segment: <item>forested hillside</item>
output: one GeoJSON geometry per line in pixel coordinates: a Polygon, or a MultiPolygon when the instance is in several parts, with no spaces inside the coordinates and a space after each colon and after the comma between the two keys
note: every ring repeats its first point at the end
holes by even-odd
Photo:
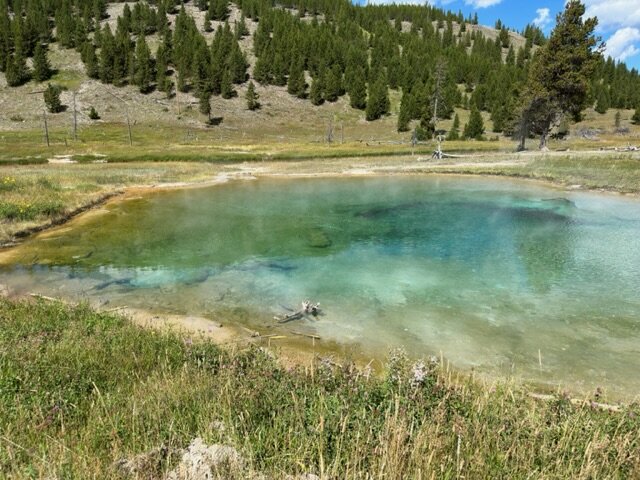
{"type": "MultiPolygon", "coordinates": [[[[530,63],[538,47],[547,41],[540,30],[532,26],[517,34],[498,21],[495,29],[478,26],[478,20],[429,6],[354,6],[347,0],[238,0],[234,4],[223,0],[148,0],[115,5],[102,0],[0,0],[0,68],[9,87],[17,87],[30,81],[48,82],[53,72],[47,53],[53,47],[79,51],[87,77],[118,87],[134,84],[141,93],[161,92],[169,99],[179,91],[196,97],[203,122],[212,121],[211,97],[233,99],[241,88],[248,110],[258,109],[267,98],[257,98],[256,86],[284,86],[290,96],[305,100],[309,108],[337,101],[344,96],[353,110],[362,110],[365,119],[372,122],[390,113],[390,92],[400,98],[396,127],[399,132],[415,129],[417,140],[431,138],[441,119],[448,119],[448,138],[484,138],[483,115],[490,118],[493,132],[513,133],[520,94],[527,78],[530,63]],[[465,126],[457,116],[455,108],[470,112],[465,126]]],[[[590,104],[603,114],[609,108],[630,110],[640,107],[640,75],[620,63],[600,58],[591,82],[590,104]]]]}

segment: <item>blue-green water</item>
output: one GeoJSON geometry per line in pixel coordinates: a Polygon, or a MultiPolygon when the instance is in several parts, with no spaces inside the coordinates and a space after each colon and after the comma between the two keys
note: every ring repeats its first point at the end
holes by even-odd
{"type": "Polygon", "coordinates": [[[461,369],[473,368],[490,375],[507,376],[588,392],[599,385],[614,394],[634,396],[640,393],[640,246],[640,202],[635,199],[565,191],[518,182],[476,178],[390,177],[372,178],[241,181],[209,188],[158,193],[110,205],[105,213],[74,222],[73,227],[36,238],[12,253],[11,263],[0,268],[0,281],[20,292],[37,291],[48,294],[225,319],[280,331],[272,318],[298,306],[306,298],[321,302],[325,315],[288,325],[349,346],[349,351],[366,356],[383,356],[391,347],[404,346],[412,355],[443,355],[461,369]]]}

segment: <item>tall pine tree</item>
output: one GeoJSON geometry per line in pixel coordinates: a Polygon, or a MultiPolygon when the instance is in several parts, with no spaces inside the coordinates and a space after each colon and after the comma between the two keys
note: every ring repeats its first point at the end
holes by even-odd
{"type": "Polygon", "coordinates": [[[362,110],[366,109],[367,101],[367,90],[365,70],[361,67],[356,67],[350,82],[347,87],[350,100],[351,107],[362,110]]]}
{"type": "Polygon", "coordinates": [[[401,101],[400,108],[398,116],[397,129],[398,132],[405,132],[409,130],[409,124],[412,118],[412,114],[414,107],[413,103],[413,99],[410,92],[404,89],[401,101]]]}
{"type": "Polygon", "coordinates": [[[255,90],[255,85],[251,80],[248,85],[247,91],[245,96],[247,103],[247,108],[252,111],[256,110],[260,108],[259,100],[259,96],[255,90]]]}
{"type": "Polygon", "coordinates": [[[470,117],[468,122],[465,126],[463,136],[464,139],[468,139],[483,140],[483,136],[485,131],[484,123],[480,112],[477,107],[473,104],[471,111],[470,117]]]}
{"type": "Polygon", "coordinates": [[[145,39],[144,35],[140,35],[137,40],[135,58],[135,65],[134,84],[138,86],[141,93],[147,93],[151,90],[153,80],[155,76],[153,70],[153,60],[151,57],[150,51],[145,39]]]}
{"type": "Polygon", "coordinates": [[[41,82],[48,80],[52,74],[51,68],[48,60],[46,47],[42,43],[38,42],[35,49],[33,60],[33,77],[36,81],[41,82]]]}
{"type": "Polygon", "coordinates": [[[386,77],[382,72],[369,88],[369,93],[365,113],[366,120],[371,121],[378,119],[389,112],[390,104],[388,93],[388,87],[386,77]]]}
{"type": "Polygon", "coordinates": [[[306,84],[302,57],[298,55],[294,59],[290,68],[287,86],[288,93],[299,98],[306,98],[306,84]]]}
{"type": "Polygon", "coordinates": [[[446,139],[449,141],[454,141],[459,139],[460,134],[459,130],[460,126],[460,121],[457,112],[454,116],[454,118],[452,126],[447,135],[446,139]]]}
{"type": "Polygon", "coordinates": [[[315,76],[312,80],[309,96],[312,104],[316,106],[322,105],[324,102],[323,89],[322,78],[319,76],[315,76]]]}

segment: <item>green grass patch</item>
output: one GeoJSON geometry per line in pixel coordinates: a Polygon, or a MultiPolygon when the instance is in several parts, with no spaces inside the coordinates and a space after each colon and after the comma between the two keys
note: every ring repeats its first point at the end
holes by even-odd
{"type": "Polygon", "coordinates": [[[5,219],[11,221],[28,221],[43,217],[50,218],[58,215],[64,212],[64,206],[62,202],[53,200],[48,200],[44,201],[22,202],[16,203],[14,202],[0,201],[0,219],[5,219]]]}
{"type": "MultiPolygon", "coordinates": [[[[96,312],[85,306],[71,307],[57,303],[0,300],[0,478],[118,478],[113,461],[159,447],[182,448],[198,435],[210,443],[221,443],[237,447],[252,469],[263,472],[268,478],[283,478],[288,474],[311,472],[329,478],[637,478],[640,473],[639,409],[635,406],[622,413],[601,412],[587,407],[575,407],[562,395],[550,403],[539,403],[527,397],[523,391],[506,384],[488,387],[471,380],[455,381],[435,363],[411,362],[402,353],[393,354],[381,377],[353,367],[319,360],[308,368],[285,368],[260,348],[231,352],[189,335],[138,328],[119,316],[96,312]]],[[[159,478],[173,466],[171,457],[154,475],[139,478],[159,478]]]]}
{"type": "Polygon", "coordinates": [[[59,70],[49,81],[49,83],[54,83],[66,88],[70,90],[77,90],[86,78],[87,77],[80,72],[69,70],[59,70]]]}

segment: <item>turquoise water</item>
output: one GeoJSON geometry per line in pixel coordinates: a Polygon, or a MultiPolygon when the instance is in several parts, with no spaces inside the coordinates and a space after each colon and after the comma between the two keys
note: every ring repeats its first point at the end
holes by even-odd
{"type": "Polygon", "coordinates": [[[359,356],[383,357],[391,347],[404,346],[412,355],[444,355],[454,366],[500,377],[511,376],[534,382],[588,392],[600,386],[612,394],[634,396],[640,393],[640,245],[640,202],[635,199],[566,191],[519,182],[479,178],[384,177],[370,178],[241,181],[207,188],[158,193],[110,205],[103,214],[86,217],[69,228],[34,239],[14,252],[11,263],[0,268],[0,280],[18,292],[37,291],[45,294],[225,319],[267,329],[297,328],[337,342],[359,356]],[[321,302],[325,315],[279,328],[272,318],[296,307],[306,298],[321,302]]]}

